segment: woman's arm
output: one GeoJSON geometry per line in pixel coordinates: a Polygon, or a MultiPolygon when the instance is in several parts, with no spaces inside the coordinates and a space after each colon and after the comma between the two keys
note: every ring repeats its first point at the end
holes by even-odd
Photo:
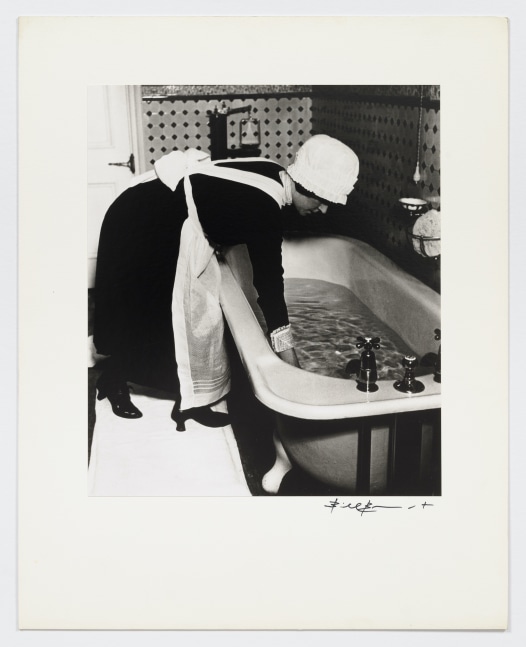
{"type": "Polygon", "coordinates": [[[246,243],[253,271],[253,284],[258,296],[257,300],[265,319],[269,333],[277,329],[289,325],[287,306],[285,302],[281,247],[281,235],[260,237],[256,242],[246,243]]]}
{"type": "Polygon", "coordinates": [[[284,295],[284,287],[281,248],[281,236],[261,240],[247,245],[253,271],[253,283],[258,295],[258,302],[265,318],[273,347],[277,355],[284,361],[294,366],[300,366],[293,346],[293,342],[284,295]]]}

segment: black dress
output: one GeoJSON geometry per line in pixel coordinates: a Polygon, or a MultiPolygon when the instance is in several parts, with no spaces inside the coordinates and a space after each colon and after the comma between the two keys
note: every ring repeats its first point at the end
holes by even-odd
{"type": "MultiPolygon", "coordinates": [[[[111,356],[110,370],[106,371],[106,379],[121,379],[177,393],[178,383],[172,323],[172,295],[178,255],[181,227],[188,214],[182,180],[174,191],[157,179],[134,186],[122,193],[109,208],[102,225],[99,243],[95,287],[94,344],[100,354],[111,356]]],[[[251,260],[258,301],[270,331],[287,324],[288,316],[283,294],[283,271],[281,262],[282,214],[278,204],[263,191],[240,183],[194,173],[191,177],[193,197],[204,233],[213,244],[228,246],[246,243],[251,260]]],[[[232,160],[223,164],[230,167],[256,172],[279,181],[280,166],[272,162],[232,160]]]]}

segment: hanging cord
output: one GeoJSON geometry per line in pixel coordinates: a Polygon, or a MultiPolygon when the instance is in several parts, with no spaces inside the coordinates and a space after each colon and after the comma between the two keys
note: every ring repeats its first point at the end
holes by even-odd
{"type": "Polygon", "coordinates": [[[417,156],[416,163],[415,172],[413,176],[413,180],[416,184],[421,180],[420,171],[420,153],[421,131],[422,115],[423,93],[423,86],[421,86],[420,96],[419,117],[418,123],[417,142],[417,156]]]}

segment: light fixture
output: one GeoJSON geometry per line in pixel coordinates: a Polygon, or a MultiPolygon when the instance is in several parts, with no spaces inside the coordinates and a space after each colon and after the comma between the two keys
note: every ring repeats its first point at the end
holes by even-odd
{"type": "Polygon", "coordinates": [[[417,154],[415,171],[413,176],[413,180],[416,184],[421,180],[420,171],[420,153],[421,131],[422,116],[423,94],[423,87],[425,86],[421,86],[420,93],[419,118],[418,120],[417,143],[417,154]]]}
{"type": "Polygon", "coordinates": [[[249,116],[240,120],[240,146],[243,148],[258,148],[260,144],[260,127],[259,120],[251,117],[250,106],[249,109],[249,116]]]}

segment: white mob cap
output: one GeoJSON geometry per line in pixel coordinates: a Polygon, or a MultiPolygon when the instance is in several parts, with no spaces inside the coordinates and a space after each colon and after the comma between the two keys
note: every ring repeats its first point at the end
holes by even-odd
{"type": "Polygon", "coordinates": [[[351,192],[358,178],[359,168],[359,160],[356,154],[347,146],[338,140],[326,135],[314,135],[297,152],[294,162],[288,167],[287,171],[291,178],[305,189],[318,197],[333,203],[345,204],[348,196],[351,192]]]}

